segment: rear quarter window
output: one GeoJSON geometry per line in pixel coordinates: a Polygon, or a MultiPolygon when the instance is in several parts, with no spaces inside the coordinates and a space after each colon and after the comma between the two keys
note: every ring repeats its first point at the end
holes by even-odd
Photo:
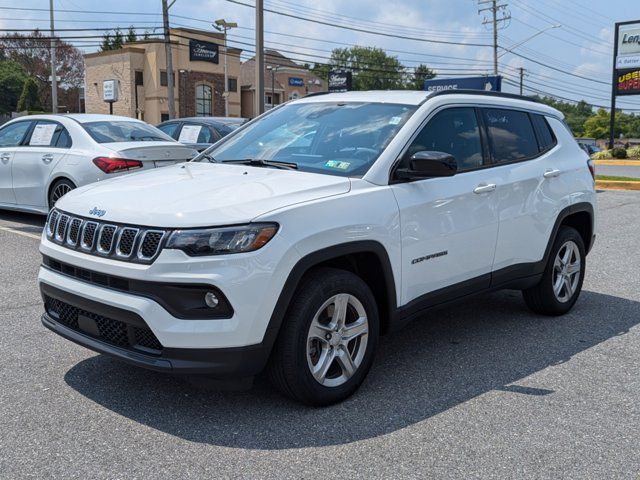
{"type": "Polygon", "coordinates": [[[539,114],[532,114],[531,118],[537,138],[540,152],[546,152],[555,146],[557,142],[554,134],[545,117],[539,114]]]}

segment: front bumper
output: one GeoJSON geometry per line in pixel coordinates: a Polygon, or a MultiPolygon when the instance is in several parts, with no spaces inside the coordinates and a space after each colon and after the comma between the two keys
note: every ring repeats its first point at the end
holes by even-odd
{"type": "MultiPolygon", "coordinates": [[[[244,347],[222,348],[173,348],[163,347],[159,350],[138,351],[109,343],[102,338],[97,330],[92,332],[91,328],[70,327],[46,311],[42,316],[42,322],[44,326],[63,337],[87,348],[119,359],[130,364],[157,371],[180,374],[206,374],[216,378],[241,378],[255,375],[263,369],[267,362],[270,349],[264,343],[244,347]]],[[[124,324],[128,328],[138,328],[146,326],[143,320],[137,315],[129,311],[103,304],[59,289],[42,282],[40,286],[43,298],[56,300],[83,312],[90,312],[91,318],[104,318],[124,324]]]]}

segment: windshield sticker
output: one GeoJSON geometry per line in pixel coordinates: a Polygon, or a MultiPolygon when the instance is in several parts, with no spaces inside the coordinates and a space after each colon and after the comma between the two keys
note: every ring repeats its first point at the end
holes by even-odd
{"type": "Polygon", "coordinates": [[[325,163],[326,167],[339,169],[342,170],[346,170],[350,167],[351,163],[349,162],[338,161],[332,160],[330,160],[325,163]]]}
{"type": "Polygon", "coordinates": [[[54,134],[57,127],[57,124],[38,124],[34,129],[30,140],[29,145],[36,146],[50,146],[54,134]]]}
{"type": "Polygon", "coordinates": [[[191,144],[197,143],[198,138],[202,128],[202,126],[196,125],[184,125],[180,133],[178,141],[182,143],[191,144]]]}
{"type": "Polygon", "coordinates": [[[401,123],[402,117],[398,116],[394,116],[389,120],[389,124],[392,125],[397,125],[401,123]]]}

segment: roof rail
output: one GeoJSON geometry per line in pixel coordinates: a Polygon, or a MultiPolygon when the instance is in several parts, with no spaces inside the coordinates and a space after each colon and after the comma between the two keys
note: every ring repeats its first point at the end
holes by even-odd
{"type": "Polygon", "coordinates": [[[537,103],[541,103],[538,99],[516,94],[502,92],[481,90],[465,89],[452,89],[448,90],[444,90],[433,92],[428,98],[433,98],[438,96],[456,94],[476,95],[506,98],[514,99],[532,102],[537,103]]]}
{"type": "Polygon", "coordinates": [[[318,92],[315,92],[309,93],[303,97],[301,98],[307,98],[312,97],[329,94],[333,92],[326,91],[322,91],[318,92]]]}

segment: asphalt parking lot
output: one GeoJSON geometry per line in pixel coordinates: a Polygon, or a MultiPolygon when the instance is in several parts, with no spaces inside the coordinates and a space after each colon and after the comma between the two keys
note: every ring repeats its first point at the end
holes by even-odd
{"type": "Polygon", "coordinates": [[[0,454],[0,478],[307,478],[364,477],[387,478],[640,478],[640,192],[601,192],[599,198],[600,221],[597,243],[589,258],[583,293],[572,313],[561,318],[545,318],[529,313],[517,292],[501,292],[433,313],[382,341],[373,370],[356,396],[332,408],[308,409],[278,396],[262,378],[248,392],[218,392],[175,378],[130,367],[67,342],[40,325],[42,307],[35,281],[40,260],[37,239],[43,218],[0,211],[0,454]]]}

